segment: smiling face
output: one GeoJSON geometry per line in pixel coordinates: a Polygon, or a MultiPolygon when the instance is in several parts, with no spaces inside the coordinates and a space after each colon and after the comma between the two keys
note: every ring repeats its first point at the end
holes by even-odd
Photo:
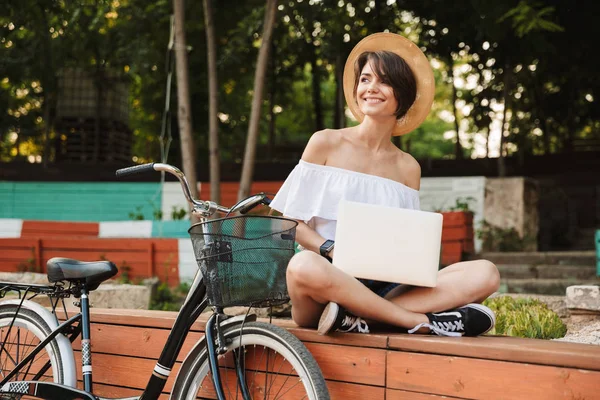
{"type": "Polygon", "coordinates": [[[395,53],[387,51],[363,52],[357,59],[354,67],[355,79],[354,95],[360,110],[364,115],[377,116],[393,116],[397,119],[402,118],[408,111],[416,99],[417,84],[414,75],[405,60],[395,53]]]}
{"type": "Polygon", "coordinates": [[[378,76],[375,72],[371,62],[367,62],[363,68],[359,77],[356,92],[356,99],[361,112],[365,115],[373,117],[378,116],[387,116],[395,118],[395,114],[398,107],[398,103],[394,94],[394,90],[389,84],[385,77],[378,76]]]}

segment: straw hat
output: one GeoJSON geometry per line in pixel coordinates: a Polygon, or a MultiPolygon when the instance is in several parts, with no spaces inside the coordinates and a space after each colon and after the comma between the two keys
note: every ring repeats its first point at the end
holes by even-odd
{"type": "Polygon", "coordinates": [[[425,120],[432,106],[435,90],[435,81],[432,69],[428,60],[421,50],[414,43],[400,35],[391,33],[375,33],[361,40],[350,53],[345,65],[343,77],[343,84],[345,99],[352,113],[358,121],[362,122],[364,116],[355,100],[353,91],[355,81],[354,66],[357,59],[364,51],[390,51],[395,53],[405,60],[414,74],[417,84],[417,91],[415,101],[404,117],[399,120],[393,132],[394,136],[404,135],[415,129],[425,120]]]}

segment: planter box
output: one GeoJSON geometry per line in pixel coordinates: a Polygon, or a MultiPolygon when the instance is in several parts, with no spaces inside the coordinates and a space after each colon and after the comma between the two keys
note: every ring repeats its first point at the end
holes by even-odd
{"type": "Polygon", "coordinates": [[[474,241],[473,218],[473,212],[454,211],[452,212],[442,212],[443,218],[442,241],[442,246],[441,265],[446,266],[463,260],[466,254],[474,253],[474,241]]]}

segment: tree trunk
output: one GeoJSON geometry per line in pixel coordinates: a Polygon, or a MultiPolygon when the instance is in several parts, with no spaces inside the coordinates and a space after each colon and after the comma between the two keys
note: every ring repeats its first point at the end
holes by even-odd
{"type": "MultiPolygon", "coordinates": [[[[189,88],[187,49],[185,35],[185,13],[184,0],[173,0],[174,16],[174,39],[177,88],[178,122],[182,160],[182,168],[190,187],[191,197],[198,199],[198,194],[196,168],[196,150],[193,137],[189,88]]],[[[198,222],[199,218],[190,214],[190,219],[192,223],[198,222]]]]}
{"type": "Polygon", "coordinates": [[[174,12],[175,45],[177,86],[178,122],[180,134],[180,145],[182,157],[183,171],[189,183],[192,196],[198,198],[196,170],[196,151],[193,138],[192,130],[191,111],[189,89],[187,50],[185,37],[184,24],[184,0],[173,0],[174,12]]]}
{"type": "Polygon", "coordinates": [[[265,9],[265,13],[262,42],[259,52],[254,80],[253,98],[250,119],[246,144],[240,184],[238,195],[238,201],[249,195],[252,179],[255,159],[256,145],[258,134],[265,76],[268,63],[268,59],[271,39],[275,22],[275,18],[277,5],[277,0],[267,0],[265,9]]]}
{"type": "Polygon", "coordinates": [[[335,105],[334,114],[334,129],[340,129],[345,127],[345,99],[343,89],[343,75],[344,61],[339,51],[336,57],[335,75],[336,87],[335,105]]]}
{"type": "Polygon", "coordinates": [[[103,94],[104,74],[100,65],[100,56],[101,55],[97,54],[97,64],[95,77],[96,93],[96,117],[94,123],[94,142],[92,158],[93,163],[98,163],[99,159],[100,142],[102,114],[103,100],[104,97],[103,94]]]}
{"type": "Polygon", "coordinates": [[[214,27],[213,23],[212,0],[203,0],[206,31],[207,48],[209,93],[209,151],[210,173],[211,200],[220,205],[220,163],[218,133],[218,80],[216,60],[217,58],[216,51],[217,53],[214,27]]]}
{"type": "Polygon", "coordinates": [[[448,72],[449,76],[452,87],[452,106],[454,118],[454,123],[456,132],[455,151],[455,159],[464,159],[463,149],[460,141],[460,134],[459,125],[458,114],[456,106],[457,96],[457,92],[456,87],[454,83],[454,77],[453,73],[454,67],[454,63],[451,53],[449,57],[448,72]]]}
{"type": "Polygon", "coordinates": [[[489,158],[489,145],[490,133],[490,129],[488,126],[487,131],[485,145],[485,157],[486,159],[489,158]]]}
{"type": "Polygon", "coordinates": [[[503,103],[504,105],[502,117],[501,132],[499,152],[498,163],[498,177],[506,177],[506,168],[504,156],[504,147],[505,140],[504,136],[507,128],[506,125],[507,124],[506,117],[507,110],[509,106],[509,90],[508,86],[509,82],[509,67],[507,62],[504,67],[503,88],[503,103]]]}
{"type": "Polygon", "coordinates": [[[53,126],[53,122],[50,111],[55,98],[56,87],[55,80],[55,68],[53,60],[52,41],[48,19],[48,15],[43,5],[38,5],[41,17],[45,28],[44,43],[44,52],[45,56],[38,59],[43,65],[42,71],[45,71],[42,83],[44,90],[44,109],[43,113],[44,129],[44,138],[42,158],[44,168],[47,168],[50,158],[50,133],[53,126]]]}
{"type": "Polygon", "coordinates": [[[268,130],[269,134],[268,148],[268,152],[267,156],[270,161],[274,155],[276,136],[276,113],[274,112],[274,108],[276,104],[277,84],[276,63],[275,65],[276,53],[276,46],[273,40],[272,49],[272,53],[270,61],[270,71],[271,75],[269,89],[269,126],[268,130]]]}
{"type": "Polygon", "coordinates": [[[318,131],[325,129],[324,128],[322,106],[321,101],[320,80],[320,76],[318,67],[317,62],[317,47],[312,43],[310,44],[311,48],[310,59],[312,75],[312,95],[314,108],[315,118],[315,130],[318,131]]]}

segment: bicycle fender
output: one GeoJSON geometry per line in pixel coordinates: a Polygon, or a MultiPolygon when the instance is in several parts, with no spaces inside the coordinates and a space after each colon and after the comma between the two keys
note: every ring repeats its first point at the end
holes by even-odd
{"type": "MultiPolygon", "coordinates": [[[[180,368],[177,376],[171,393],[176,392],[176,389],[183,383],[179,380],[183,379],[181,372],[187,370],[189,366],[195,359],[199,353],[206,349],[206,340],[204,335],[200,339],[189,352],[186,356],[180,368]]],[[[229,318],[221,323],[219,327],[226,328],[232,326],[241,325],[246,322],[254,322],[257,318],[255,314],[248,315],[242,315],[229,318]]],[[[172,399],[171,395],[168,399],[172,399]]]]}
{"type": "MultiPolygon", "coordinates": [[[[76,375],[76,370],[73,350],[70,342],[68,338],[62,334],[58,334],[55,338],[57,342],[63,363],[64,377],[64,385],[72,387],[76,387],[77,382],[76,375]]],[[[31,310],[40,316],[48,325],[51,330],[56,329],[59,325],[56,316],[53,314],[46,308],[37,303],[30,300],[6,300],[1,302],[0,301],[0,306],[8,304],[9,305],[14,305],[31,310]]]]}

